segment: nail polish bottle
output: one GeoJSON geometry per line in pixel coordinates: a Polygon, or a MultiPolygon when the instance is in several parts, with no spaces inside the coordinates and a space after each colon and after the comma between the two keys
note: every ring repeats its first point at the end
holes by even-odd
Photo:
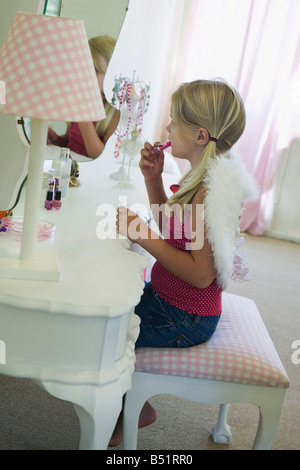
{"type": "Polygon", "coordinates": [[[55,195],[55,197],[53,201],[53,209],[58,210],[61,208],[61,192],[60,190],[56,190],[55,195]]]}
{"type": "Polygon", "coordinates": [[[45,207],[47,210],[51,210],[53,206],[54,186],[54,176],[55,172],[52,170],[51,169],[48,173],[48,185],[45,202],[45,207]]]}
{"type": "Polygon", "coordinates": [[[45,207],[45,209],[50,210],[53,208],[53,191],[48,190],[46,194],[45,207]]]}

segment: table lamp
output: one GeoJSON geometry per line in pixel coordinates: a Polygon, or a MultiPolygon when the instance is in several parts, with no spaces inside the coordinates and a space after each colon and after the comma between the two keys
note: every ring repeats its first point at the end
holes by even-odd
{"type": "MultiPolygon", "coordinates": [[[[83,21],[73,19],[26,13],[17,11],[0,51],[0,80],[5,83],[5,103],[0,105],[0,112],[8,113],[13,115],[27,117],[32,119],[31,141],[23,223],[23,230],[20,250],[8,250],[0,252],[0,278],[27,279],[53,281],[59,281],[59,266],[55,251],[37,251],[38,224],[43,175],[43,165],[46,146],[49,120],[73,122],[96,121],[105,119],[105,113],[86,34],[83,21]]],[[[13,166],[13,155],[7,155],[11,160],[13,166]]]]}
{"type": "Polygon", "coordinates": [[[0,80],[0,104],[5,104],[5,84],[4,82],[0,80]]]}

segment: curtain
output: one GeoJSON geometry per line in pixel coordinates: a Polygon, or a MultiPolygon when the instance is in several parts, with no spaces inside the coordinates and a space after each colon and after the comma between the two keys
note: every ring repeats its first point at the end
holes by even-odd
{"type": "Polygon", "coordinates": [[[272,200],[272,183],[282,148],[288,145],[295,131],[289,123],[297,91],[295,87],[299,87],[300,41],[299,37],[300,25],[300,0],[189,0],[189,16],[183,37],[181,48],[184,52],[176,59],[175,84],[202,78],[209,79],[222,78],[237,88],[244,99],[247,116],[247,123],[245,131],[239,142],[238,150],[248,169],[256,177],[260,190],[260,197],[258,201],[246,204],[241,221],[241,230],[257,235],[263,234],[270,215],[272,200]]]}

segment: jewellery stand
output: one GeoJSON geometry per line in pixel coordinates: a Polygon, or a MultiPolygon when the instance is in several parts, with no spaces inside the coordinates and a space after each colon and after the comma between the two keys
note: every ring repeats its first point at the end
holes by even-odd
{"type": "Polygon", "coordinates": [[[135,157],[139,153],[143,146],[142,137],[137,128],[135,127],[131,133],[129,139],[124,139],[121,144],[121,148],[124,154],[123,158],[122,167],[117,173],[120,177],[122,173],[122,178],[119,179],[120,183],[115,187],[121,189],[133,189],[136,187],[134,182],[130,176],[131,164],[135,157]],[[126,176],[125,167],[124,169],[126,156],[129,156],[128,171],[126,176]]]}
{"type": "Polygon", "coordinates": [[[118,79],[115,77],[115,85],[113,91],[112,105],[118,108],[121,114],[119,125],[115,133],[117,139],[115,145],[114,155],[117,159],[123,150],[123,158],[121,168],[116,172],[109,177],[120,182],[116,187],[120,189],[128,189],[135,188],[135,184],[130,177],[130,173],[132,161],[139,152],[143,146],[141,136],[142,127],[144,114],[147,110],[149,105],[150,91],[150,85],[147,85],[139,80],[135,80],[135,71],[134,71],[132,80],[120,75],[118,79]],[[127,175],[125,169],[125,162],[127,154],[130,157],[127,175]]]}
{"type": "MultiPolygon", "coordinates": [[[[121,178],[119,182],[115,187],[115,188],[120,189],[134,189],[136,186],[132,178],[130,178],[131,161],[132,163],[133,158],[130,157],[128,167],[128,169],[127,176],[123,165],[123,167],[119,170],[119,171],[123,169],[124,173],[122,174],[124,175],[122,179],[121,178]]],[[[123,163],[124,165],[125,156],[126,156],[124,153],[123,163]]]]}
{"type": "Polygon", "coordinates": [[[117,172],[113,173],[109,176],[112,179],[116,179],[114,180],[123,181],[126,177],[126,172],[124,167],[125,163],[125,154],[124,152],[122,163],[122,165],[117,172]]]}

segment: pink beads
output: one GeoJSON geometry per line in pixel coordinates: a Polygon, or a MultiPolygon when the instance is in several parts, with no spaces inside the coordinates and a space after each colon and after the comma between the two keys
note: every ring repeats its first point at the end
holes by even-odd
{"type": "Polygon", "coordinates": [[[143,122],[143,117],[148,108],[150,95],[149,91],[150,89],[150,85],[146,85],[138,80],[130,79],[121,76],[117,79],[115,79],[115,85],[113,91],[112,105],[118,108],[121,114],[119,125],[115,133],[117,138],[115,143],[114,156],[116,159],[120,154],[121,146],[123,139],[126,139],[130,133],[134,130],[141,134],[143,122]],[[124,114],[126,122],[122,126],[122,121],[124,121],[124,114]],[[127,105],[127,109],[123,107],[127,105]],[[137,110],[135,109],[137,103],[137,110]]]}

